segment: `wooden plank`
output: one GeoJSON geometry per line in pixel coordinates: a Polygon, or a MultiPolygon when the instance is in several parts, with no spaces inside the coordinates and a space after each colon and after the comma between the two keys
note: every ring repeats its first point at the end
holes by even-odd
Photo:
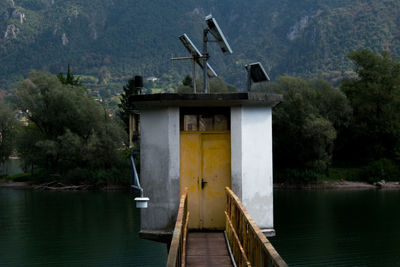
{"type": "Polygon", "coordinates": [[[211,233],[203,232],[195,232],[193,233],[188,233],[186,255],[186,266],[233,266],[231,261],[224,237],[223,232],[209,232],[211,233]]]}
{"type": "Polygon", "coordinates": [[[198,256],[187,256],[187,266],[214,266],[212,265],[218,266],[222,266],[220,265],[227,266],[232,266],[232,264],[230,258],[225,256],[214,256],[210,257],[198,256]]]}
{"type": "Polygon", "coordinates": [[[216,238],[219,239],[224,238],[222,233],[220,232],[190,232],[190,238],[193,239],[198,238],[205,239],[203,238],[210,239],[216,238]]]}

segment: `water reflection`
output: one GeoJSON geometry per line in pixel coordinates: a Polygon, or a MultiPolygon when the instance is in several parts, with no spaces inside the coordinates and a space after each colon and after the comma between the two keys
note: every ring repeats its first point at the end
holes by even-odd
{"type": "Polygon", "coordinates": [[[166,245],[144,240],[138,238],[139,224],[139,213],[129,195],[124,193],[86,192],[38,192],[27,190],[0,189],[0,265],[9,266],[55,265],[60,266],[119,266],[164,266],[167,258],[166,245]]]}
{"type": "MultiPolygon", "coordinates": [[[[43,265],[66,266],[165,266],[167,253],[165,245],[154,242],[139,239],[137,234],[139,229],[139,213],[128,193],[81,192],[38,192],[27,190],[0,189],[0,266],[24,266],[43,265]]],[[[400,191],[371,191],[279,191],[274,194],[276,237],[270,239],[278,251],[290,266],[400,266],[400,191]]]]}
{"type": "Polygon", "coordinates": [[[292,266],[400,266],[400,191],[378,191],[372,190],[370,191],[281,191],[275,192],[274,200],[275,208],[275,223],[277,234],[271,241],[284,259],[292,266]]]}

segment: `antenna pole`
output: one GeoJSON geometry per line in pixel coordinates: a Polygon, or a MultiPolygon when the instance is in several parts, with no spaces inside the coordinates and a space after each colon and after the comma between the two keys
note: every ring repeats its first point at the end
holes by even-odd
{"type": "Polygon", "coordinates": [[[246,65],[245,67],[247,71],[247,91],[250,92],[251,90],[251,67],[250,65],[246,65]]]}
{"type": "Polygon", "coordinates": [[[204,69],[203,76],[203,91],[204,93],[208,93],[207,76],[207,62],[208,58],[207,45],[208,40],[207,35],[209,30],[208,29],[204,29],[203,34],[203,62],[204,66],[203,71],[204,69]]]}
{"type": "Polygon", "coordinates": [[[195,60],[192,60],[192,76],[193,88],[193,92],[196,93],[197,93],[196,90],[197,92],[196,87],[196,76],[195,67],[196,63],[195,60]]]}

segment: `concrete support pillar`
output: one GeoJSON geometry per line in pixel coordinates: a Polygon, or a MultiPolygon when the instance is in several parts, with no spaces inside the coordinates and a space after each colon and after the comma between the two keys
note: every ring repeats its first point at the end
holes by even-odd
{"type": "Polygon", "coordinates": [[[144,190],[144,195],[150,198],[149,207],[141,210],[141,230],[162,231],[172,231],[175,223],[177,211],[179,206],[180,190],[179,177],[180,173],[179,166],[180,162],[179,153],[179,145],[180,141],[179,136],[179,107],[168,107],[148,110],[145,109],[141,111],[141,175],[141,184],[144,190]]]}
{"type": "Polygon", "coordinates": [[[232,188],[241,200],[258,226],[263,230],[273,230],[273,178],[272,155],[272,111],[271,107],[259,106],[244,106],[240,107],[231,107],[231,144],[232,166],[231,170],[232,176],[232,188]]]}

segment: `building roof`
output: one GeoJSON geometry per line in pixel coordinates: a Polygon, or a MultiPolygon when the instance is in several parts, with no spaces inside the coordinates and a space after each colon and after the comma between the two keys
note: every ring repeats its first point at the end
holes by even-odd
{"type": "Polygon", "coordinates": [[[243,92],[241,93],[210,93],[206,94],[200,93],[201,94],[187,93],[169,93],[155,94],[133,95],[129,97],[129,102],[132,107],[135,106],[135,109],[144,109],[158,107],[174,106],[185,107],[218,107],[241,106],[268,106],[272,107],[283,101],[283,96],[279,94],[271,94],[255,92],[243,92]]]}

